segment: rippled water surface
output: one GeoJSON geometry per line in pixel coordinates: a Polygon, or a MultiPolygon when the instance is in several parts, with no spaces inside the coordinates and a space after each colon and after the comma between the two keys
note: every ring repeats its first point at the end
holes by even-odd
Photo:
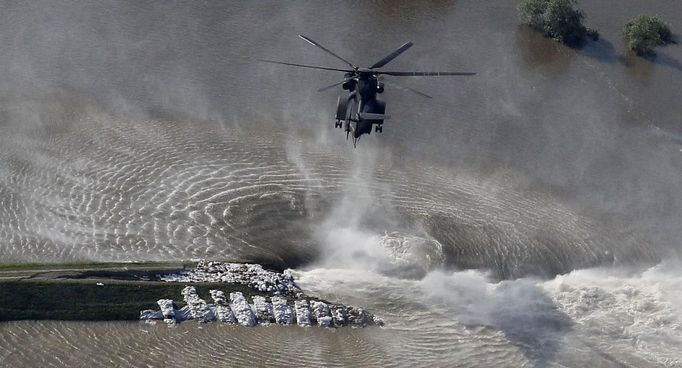
{"type": "Polygon", "coordinates": [[[678,285],[682,280],[678,266],[659,265],[645,271],[633,273],[606,269],[576,271],[549,281],[521,280],[492,283],[483,274],[473,271],[449,273],[434,272],[420,280],[403,280],[357,270],[317,269],[298,273],[300,285],[320,295],[362,303],[386,320],[387,327],[325,329],[314,327],[261,326],[250,328],[214,323],[207,324],[185,323],[170,327],[161,322],[153,325],[127,322],[12,322],[1,325],[0,358],[8,366],[173,366],[201,365],[206,366],[242,365],[277,366],[301,365],[350,366],[504,366],[596,366],[611,367],[634,366],[682,366],[682,338],[678,285]]]}
{"type": "Polygon", "coordinates": [[[582,1],[587,25],[599,30],[602,38],[576,51],[520,26],[514,2],[447,1],[309,2],[121,2],[109,4],[76,1],[0,4],[0,63],[6,67],[0,78],[0,258],[1,262],[183,260],[200,258],[257,262],[296,269],[299,284],[311,294],[368,308],[388,322],[385,328],[341,329],[262,327],[250,329],[214,324],[149,325],[134,323],[16,322],[0,324],[0,366],[196,366],[200,365],[461,366],[682,366],[677,267],[680,239],[682,156],[679,101],[682,88],[682,48],[678,43],[660,49],[653,60],[628,54],[620,35],[623,24],[638,13],[661,13],[676,33],[682,29],[682,7],[677,1],[626,1],[582,1]],[[295,37],[304,33],[360,65],[370,65],[404,42],[411,40],[416,46],[390,64],[392,70],[471,70],[479,73],[472,78],[391,80],[435,96],[431,101],[390,89],[384,94],[391,118],[382,133],[363,137],[355,150],[331,122],[336,95],[314,91],[339,80],[340,75],[256,63],[259,57],[337,67],[338,61],[295,37]]]}

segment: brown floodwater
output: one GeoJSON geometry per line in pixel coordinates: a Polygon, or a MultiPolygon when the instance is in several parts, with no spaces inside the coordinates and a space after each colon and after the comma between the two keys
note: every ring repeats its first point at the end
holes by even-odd
{"type": "Polygon", "coordinates": [[[369,308],[388,322],[385,328],[331,330],[273,326],[250,329],[224,325],[69,322],[13,322],[0,324],[0,366],[192,366],[196,365],[465,366],[682,366],[676,259],[679,255],[682,167],[682,132],[679,101],[682,96],[682,45],[659,47],[655,58],[640,58],[627,51],[621,32],[628,19],[643,13],[662,15],[677,36],[682,28],[682,5],[676,0],[581,1],[586,25],[598,30],[602,38],[579,49],[568,48],[520,25],[515,2],[462,0],[454,1],[230,2],[8,2],[0,5],[0,75],[0,262],[185,260],[201,258],[258,261],[297,269],[300,285],[313,294],[369,308]],[[314,92],[342,75],[257,63],[259,57],[342,68],[340,62],[296,37],[301,32],[360,65],[370,65],[407,40],[415,45],[384,69],[476,71],[476,77],[390,80],[435,96],[431,101],[388,87],[384,96],[391,119],[380,134],[363,137],[356,150],[331,123],[336,94],[314,92]]]}

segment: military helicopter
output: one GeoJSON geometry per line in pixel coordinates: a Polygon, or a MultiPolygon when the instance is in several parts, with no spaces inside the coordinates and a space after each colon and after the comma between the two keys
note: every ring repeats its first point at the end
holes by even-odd
{"type": "Polygon", "coordinates": [[[386,106],[385,102],[377,98],[377,94],[383,93],[385,85],[405,91],[412,92],[426,98],[433,98],[422,92],[383,80],[383,76],[414,77],[449,76],[471,76],[477,73],[465,72],[439,72],[387,71],[377,70],[390,62],[412,46],[413,42],[407,42],[383,58],[367,68],[360,68],[305,35],[297,35],[302,39],[340,60],[351,68],[344,69],[284,62],[272,60],[258,59],[263,62],[304,68],[344,72],[344,78],[340,82],[318,89],[319,93],[341,85],[343,89],[348,91],[348,95],[343,95],[338,98],[335,120],[335,128],[341,128],[345,130],[347,139],[352,135],[354,148],[362,134],[370,134],[374,125],[376,133],[382,133],[384,120],[391,118],[385,112],[386,106]]]}

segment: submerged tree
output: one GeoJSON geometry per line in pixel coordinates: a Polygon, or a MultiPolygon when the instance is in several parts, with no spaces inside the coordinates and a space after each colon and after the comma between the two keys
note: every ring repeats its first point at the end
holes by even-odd
{"type": "Polygon", "coordinates": [[[575,0],[522,0],[519,6],[519,11],[524,22],[532,28],[542,32],[547,36],[555,39],[570,46],[578,46],[582,44],[588,36],[594,39],[598,39],[598,33],[585,27],[582,22],[585,17],[583,11],[577,8],[575,0]]]}
{"type": "Polygon", "coordinates": [[[639,55],[652,55],[654,47],[672,42],[672,34],[668,25],[663,20],[656,16],[641,15],[629,21],[624,28],[624,34],[629,47],[639,55]]]}

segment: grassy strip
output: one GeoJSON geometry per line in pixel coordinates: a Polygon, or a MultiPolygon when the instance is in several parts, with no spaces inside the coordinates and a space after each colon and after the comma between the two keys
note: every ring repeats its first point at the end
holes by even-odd
{"type": "Polygon", "coordinates": [[[43,263],[0,263],[0,272],[4,271],[41,270],[64,269],[96,269],[119,268],[169,268],[173,267],[182,268],[183,266],[194,267],[197,262],[155,262],[151,261],[145,262],[95,262],[86,261],[82,262],[65,262],[43,263]]]}
{"type": "Polygon", "coordinates": [[[95,285],[99,280],[86,279],[82,280],[64,279],[27,279],[23,280],[0,280],[0,321],[21,320],[40,320],[44,319],[61,320],[138,320],[140,311],[146,309],[158,309],[157,299],[168,298],[180,301],[175,303],[181,308],[184,304],[180,292],[187,285],[195,286],[199,295],[210,302],[209,289],[217,289],[226,292],[240,291],[249,298],[254,295],[265,295],[242,285],[222,283],[207,283],[193,284],[141,281],[104,280],[104,286],[95,285]]]}

